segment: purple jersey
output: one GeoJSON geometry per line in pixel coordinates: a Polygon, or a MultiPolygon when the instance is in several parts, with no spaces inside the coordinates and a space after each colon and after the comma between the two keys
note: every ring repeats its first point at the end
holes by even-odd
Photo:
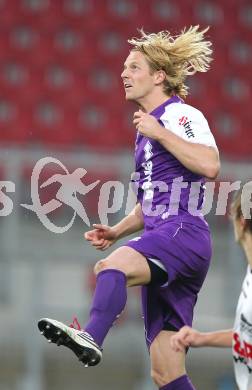
{"type": "MultiPolygon", "coordinates": [[[[194,203],[194,209],[200,209],[203,203],[205,179],[187,169],[170,153],[158,142],[138,134],[136,141],[136,182],[138,189],[138,199],[142,208],[144,219],[145,229],[141,236],[129,241],[125,244],[138,252],[167,272],[168,282],[162,286],[156,285],[151,283],[142,287],[142,307],[145,325],[146,341],[149,346],[162,329],[178,330],[185,325],[192,326],[193,312],[198,293],[204,281],[209,267],[211,256],[211,239],[209,229],[200,211],[192,213],[192,199],[194,203]]],[[[184,103],[176,95],[150,113],[165,127],[186,141],[217,147],[211,133],[206,120],[200,111],[184,103]]]]}
{"type": "MultiPolygon", "coordinates": [[[[137,184],[138,190],[137,198],[141,205],[144,217],[145,229],[149,230],[177,216],[183,216],[183,220],[196,224],[206,223],[199,211],[203,203],[205,178],[194,173],[189,170],[184,166],[169,152],[159,143],[138,133],[136,140],[136,146],[135,155],[137,179],[135,185],[137,184]],[[188,206],[189,199],[194,203],[193,208],[196,212],[190,213],[188,206]]],[[[207,123],[201,112],[186,104],[177,96],[174,96],[152,111],[151,113],[162,125],[182,138],[192,142],[202,143],[211,146],[215,146],[214,140],[207,123]]]]}

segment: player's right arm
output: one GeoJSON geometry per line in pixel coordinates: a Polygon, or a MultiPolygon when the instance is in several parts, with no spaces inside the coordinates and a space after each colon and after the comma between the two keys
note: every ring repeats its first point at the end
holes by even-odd
{"type": "Polygon", "coordinates": [[[212,332],[200,332],[188,326],[185,326],[178,331],[175,335],[171,337],[171,342],[172,348],[176,351],[182,351],[188,347],[232,347],[233,330],[231,329],[212,332]]]}
{"type": "Polygon", "coordinates": [[[112,227],[106,225],[98,224],[93,225],[95,229],[89,231],[84,234],[85,239],[91,242],[91,243],[96,249],[103,250],[107,249],[109,247],[119,239],[123,237],[127,236],[136,232],[143,229],[144,225],[143,217],[141,208],[140,204],[137,204],[130,214],[124,218],[117,224],[112,227]]]}

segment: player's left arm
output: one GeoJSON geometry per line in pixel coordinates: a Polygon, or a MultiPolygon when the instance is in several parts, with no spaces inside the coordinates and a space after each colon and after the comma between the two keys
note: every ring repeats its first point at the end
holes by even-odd
{"type": "Polygon", "coordinates": [[[219,173],[220,167],[219,153],[217,148],[196,143],[191,143],[187,141],[182,139],[175,134],[159,125],[160,127],[157,140],[160,143],[169,151],[188,169],[193,172],[206,177],[210,179],[215,179],[219,173]]]}
{"type": "MultiPolygon", "coordinates": [[[[162,144],[163,147],[171,153],[188,169],[193,172],[211,179],[215,179],[219,173],[220,167],[219,153],[213,137],[210,131],[206,126],[206,123],[195,120],[187,126],[179,123],[179,116],[177,118],[172,118],[163,126],[151,115],[145,113],[139,110],[139,111],[135,113],[133,122],[140,133],[157,141],[162,144]]],[[[182,119],[184,115],[179,115],[182,119]]]]}

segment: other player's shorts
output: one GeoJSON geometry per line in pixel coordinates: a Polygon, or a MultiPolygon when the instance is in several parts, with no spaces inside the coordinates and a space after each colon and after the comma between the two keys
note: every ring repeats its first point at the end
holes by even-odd
{"type": "Polygon", "coordinates": [[[185,325],[192,326],[193,314],[194,307],[197,300],[197,296],[206,276],[209,266],[212,252],[211,247],[211,239],[208,226],[202,223],[202,226],[176,220],[167,222],[152,230],[146,231],[139,237],[127,242],[126,245],[134,249],[149,259],[158,259],[168,273],[168,282],[162,286],[150,284],[142,287],[142,308],[144,320],[146,341],[149,346],[160,331],[164,329],[178,330],[185,325]]]}

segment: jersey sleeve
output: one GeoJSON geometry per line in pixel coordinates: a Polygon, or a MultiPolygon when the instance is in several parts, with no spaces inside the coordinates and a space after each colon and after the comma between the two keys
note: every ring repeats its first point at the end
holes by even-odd
{"type": "Polygon", "coordinates": [[[168,129],[183,139],[189,142],[202,144],[207,146],[211,146],[217,148],[215,140],[213,135],[210,129],[207,121],[203,114],[200,111],[193,107],[185,104],[174,104],[175,107],[170,106],[160,118],[160,121],[163,123],[164,127],[168,129]]]}

